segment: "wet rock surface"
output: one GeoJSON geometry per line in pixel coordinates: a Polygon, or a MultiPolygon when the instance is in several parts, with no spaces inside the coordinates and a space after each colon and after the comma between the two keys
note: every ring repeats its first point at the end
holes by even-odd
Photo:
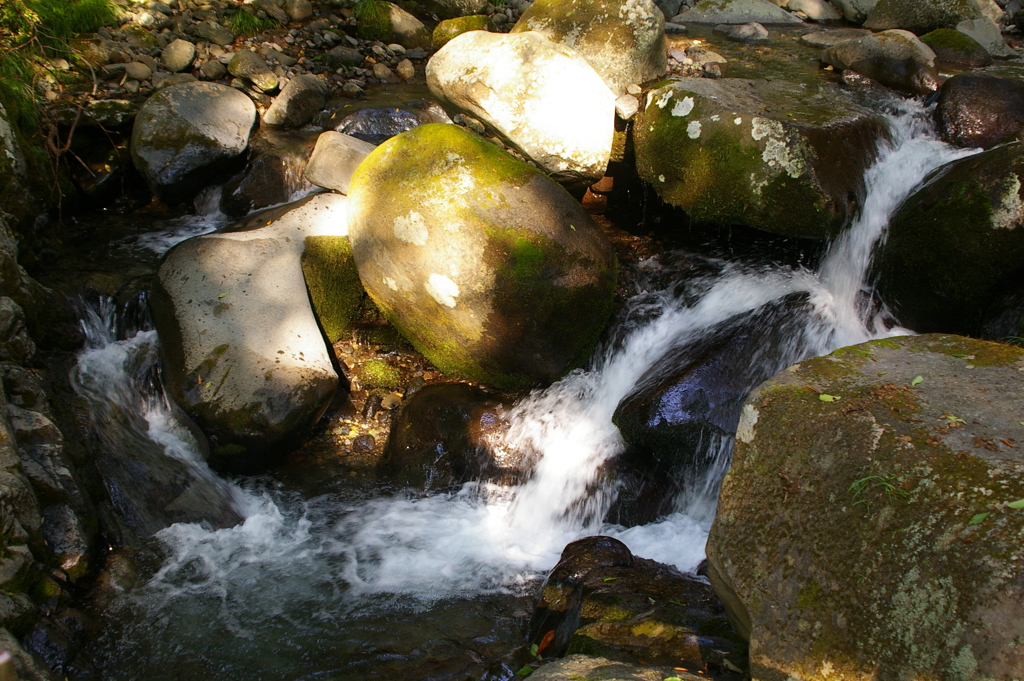
{"type": "Polygon", "coordinates": [[[943,84],[935,112],[939,133],[945,141],[958,146],[988,148],[1024,137],[1024,81],[1017,78],[1009,78],[979,73],[956,75],[943,84]]]}
{"type": "Polygon", "coordinates": [[[929,94],[939,88],[939,80],[935,65],[935,53],[911,32],[900,29],[893,29],[835,45],[827,49],[822,56],[822,61],[839,69],[849,69],[889,87],[912,94],[929,94]]]}

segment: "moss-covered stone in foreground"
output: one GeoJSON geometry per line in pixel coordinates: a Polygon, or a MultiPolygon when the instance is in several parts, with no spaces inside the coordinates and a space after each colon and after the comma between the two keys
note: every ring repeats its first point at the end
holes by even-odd
{"type": "Polygon", "coordinates": [[[349,327],[364,295],[352,255],[351,247],[347,236],[314,236],[305,238],[305,247],[301,261],[303,273],[314,312],[329,341],[335,343],[349,327]]]}
{"type": "Polygon", "coordinates": [[[461,34],[476,30],[496,32],[497,28],[488,15],[471,15],[463,17],[458,17],[441,21],[434,29],[432,35],[432,45],[434,50],[438,50],[451,40],[461,34]]]}
{"type": "Polygon", "coordinates": [[[708,546],[712,580],[738,627],[749,632],[752,677],[774,681],[797,679],[1018,679],[1024,662],[1024,621],[1018,612],[1024,595],[1024,467],[1024,350],[971,339],[933,334],[876,341],[797,364],[754,390],[744,407],[732,467],[726,476],[708,546]]]}

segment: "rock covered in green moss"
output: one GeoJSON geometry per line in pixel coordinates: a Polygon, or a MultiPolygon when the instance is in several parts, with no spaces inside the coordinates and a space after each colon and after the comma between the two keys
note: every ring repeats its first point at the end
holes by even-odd
{"type": "Polygon", "coordinates": [[[738,629],[749,632],[751,676],[755,679],[805,679],[930,678],[942,680],[1019,678],[1024,662],[1024,622],[1018,610],[1024,594],[1024,461],[1019,444],[1024,440],[1024,349],[965,338],[934,335],[877,340],[794,365],[753,391],[744,406],[731,468],[724,480],[708,544],[709,575],[738,629]]]}
{"type": "Polygon", "coordinates": [[[161,342],[165,382],[170,396],[202,429],[211,442],[211,464],[222,469],[251,472],[282,456],[319,418],[336,391],[338,378],[310,303],[300,261],[306,237],[345,235],[345,196],[325,193],[281,208],[255,214],[232,230],[188,239],[168,252],[157,273],[150,301],[161,342]]]}
{"type": "Polygon", "coordinates": [[[350,239],[360,276],[373,301],[412,344],[441,370],[497,386],[514,387],[547,383],[586,360],[611,310],[617,265],[609,243],[574,199],[541,172],[464,129],[453,125],[428,123],[381,144],[358,168],[349,187],[350,239]]]}
{"type": "Polygon", "coordinates": [[[981,73],[969,73],[954,76],[945,82],[940,92],[935,112],[938,131],[943,140],[955,146],[989,148],[1005,142],[1024,139],[1024,79],[981,73]]]}
{"type": "Polygon", "coordinates": [[[811,90],[779,81],[685,78],[650,92],[633,128],[638,172],[664,201],[684,210],[699,223],[742,224],[778,234],[822,238],[839,233],[851,219],[864,192],[863,171],[873,160],[886,127],[879,117],[857,105],[847,93],[827,84],[811,90]]]}
{"type": "Polygon", "coordinates": [[[985,66],[992,62],[992,57],[978,41],[964,33],[954,29],[942,28],[933,31],[921,36],[921,41],[933,50],[938,61],[948,64],[975,68],[985,66]]]}
{"type": "Polygon", "coordinates": [[[462,17],[457,17],[439,22],[432,34],[432,45],[434,50],[438,50],[458,35],[471,31],[480,31],[497,32],[496,27],[490,17],[485,15],[471,15],[462,17]]]}
{"type": "Polygon", "coordinates": [[[426,70],[427,83],[435,96],[480,120],[545,170],[563,181],[596,180],[604,175],[612,150],[615,114],[615,96],[594,69],[570,48],[552,42],[535,32],[505,34],[471,31],[451,40],[429,60],[426,70]]]}
{"type": "Polygon", "coordinates": [[[881,32],[838,44],[825,50],[822,56],[822,62],[841,70],[851,70],[873,79],[886,86],[912,94],[928,94],[938,89],[939,81],[935,65],[935,53],[909,31],[896,29],[881,32]]]}
{"type": "Polygon", "coordinates": [[[269,93],[274,93],[278,90],[280,82],[278,77],[269,67],[265,60],[258,54],[247,49],[243,49],[236,51],[227,66],[229,74],[252,83],[260,92],[269,93]]]}
{"type": "Polygon", "coordinates": [[[141,108],[135,120],[131,140],[131,155],[134,164],[153,192],[166,202],[186,199],[222,171],[224,166],[246,150],[251,129],[256,121],[256,109],[251,99],[236,89],[214,83],[190,82],[158,90],[141,108]]]}
{"type": "Polygon", "coordinates": [[[488,0],[418,0],[418,4],[427,12],[435,15],[442,20],[465,16],[482,14],[487,11],[488,0]]]}
{"type": "Polygon", "coordinates": [[[617,96],[623,95],[628,85],[644,83],[664,75],[667,68],[664,17],[652,0],[535,0],[523,14],[513,29],[513,33],[534,31],[555,42],[575,50],[590,64],[617,96]]]}
{"type": "MultiPolygon", "coordinates": [[[[879,247],[871,271],[880,295],[903,325],[920,332],[942,332],[980,335],[988,322],[1011,311],[1001,308],[1001,298],[1024,280],[1024,194],[1021,190],[1024,173],[1024,142],[1015,142],[944,165],[932,174],[923,187],[908,198],[890,221],[887,241],[879,247]]],[[[1024,311],[1017,309],[1014,328],[1018,327],[1024,311]]]]}
{"type": "Polygon", "coordinates": [[[985,18],[998,23],[1003,13],[993,0],[879,0],[863,26],[874,30],[903,29],[922,35],[939,28],[955,28],[961,21],[985,18]]]}
{"type": "Polygon", "coordinates": [[[332,343],[338,341],[349,328],[363,298],[364,294],[355,265],[348,237],[344,235],[306,236],[301,261],[303,275],[314,312],[328,341],[332,343]]]}

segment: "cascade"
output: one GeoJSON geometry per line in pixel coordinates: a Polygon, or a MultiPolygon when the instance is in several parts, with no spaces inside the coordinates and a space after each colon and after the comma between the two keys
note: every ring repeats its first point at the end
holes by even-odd
{"type": "MultiPolygon", "coordinates": [[[[884,232],[889,216],[931,170],[967,152],[948,147],[931,135],[926,111],[910,101],[889,116],[892,134],[866,176],[867,200],[851,228],[832,244],[818,272],[785,266],[719,263],[718,273],[665,291],[646,288],[670,269],[669,259],[653,258],[639,266],[637,290],[623,319],[619,342],[598,353],[588,369],[575,371],[546,389],[535,391],[506,413],[510,428],[492,445],[496,453],[520,452],[534,465],[526,480],[513,488],[472,481],[454,493],[423,496],[377,494],[344,482],[311,499],[282,488],[266,477],[227,482],[210,473],[155,382],[132,378],[149,373],[156,360],[154,331],[113,334],[110,308],[85,313],[83,325],[90,340],[76,370],[75,387],[101,414],[116,406],[119,418],[184,465],[225,499],[242,522],[218,529],[202,523],[178,522],[155,534],[167,556],[153,577],[113,607],[119,621],[102,642],[110,662],[109,678],[131,678],[144,663],[147,678],[190,678],[218,658],[218,678],[247,678],[246,664],[270,677],[298,662],[344,625],[353,631],[325,655],[320,670],[358,678],[359,632],[381,626],[383,613],[441,608],[454,599],[495,598],[527,592],[556,561],[563,545],[579,537],[601,532],[622,539],[636,554],[692,571],[703,558],[719,482],[729,464],[731,436],[708,442],[706,477],[687,483],[672,513],[650,524],[625,528],[604,521],[617,489],[602,477],[603,466],[623,451],[624,443],[611,418],[619,402],[636,388],[638,379],[669,350],[698,340],[723,324],[791,294],[805,294],[810,304],[793,311],[800,323],[777,355],[759,357],[769,375],[798,360],[873,338],[907,333],[884,310],[873,307],[866,277],[872,251],[884,232]],[[182,671],[182,650],[197,651],[182,671]]],[[[221,221],[220,216],[208,214],[176,231],[156,236],[145,245],[158,250],[221,221]]]]}

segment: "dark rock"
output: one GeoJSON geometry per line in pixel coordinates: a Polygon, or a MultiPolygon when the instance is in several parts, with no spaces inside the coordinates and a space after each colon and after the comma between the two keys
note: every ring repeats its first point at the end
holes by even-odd
{"type": "Polygon", "coordinates": [[[478,388],[462,383],[430,384],[419,390],[403,402],[393,420],[386,448],[378,469],[381,474],[403,486],[430,491],[449,488],[471,480],[492,480],[512,474],[493,458],[484,437],[501,426],[502,420],[499,414],[500,401],[492,395],[478,388]]]}
{"type": "Polygon", "coordinates": [[[826,50],[822,56],[822,61],[841,70],[852,70],[891,88],[912,94],[929,94],[939,88],[939,81],[934,61],[935,53],[909,31],[893,29],[838,44],[826,50]]]}
{"type": "Polygon", "coordinates": [[[935,114],[939,132],[943,140],[956,146],[989,148],[1010,141],[1024,139],[1024,80],[1012,77],[1002,77],[989,74],[959,74],[946,81],[941,89],[935,114]]]}
{"type": "Polygon", "coordinates": [[[1024,199],[1020,178],[1024,177],[1024,142],[1014,142],[944,165],[931,175],[924,186],[906,200],[890,221],[887,241],[879,247],[871,270],[878,292],[902,325],[919,332],[941,332],[978,335],[987,321],[1006,312],[991,307],[1024,282],[1024,199]]]}
{"type": "Polygon", "coordinates": [[[1024,512],[1009,506],[1024,497],[1024,457],[1018,443],[1024,440],[1024,349],[954,336],[928,335],[881,339],[801,362],[758,387],[744,405],[732,465],[724,480],[708,544],[709,576],[737,628],[750,638],[750,669],[753,679],[822,678],[823,666],[832,678],[955,678],[961,668],[974,678],[1012,679],[1024,665],[1024,651],[1011,642],[1024,634],[1018,605],[1024,596],[1024,548],[1017,539],[1024,530],[1024,512]]]}
{"type": "Polygon", "coordinates": [[[358,66],[363,62],[364,56],[358,49],[342,46],[336,46],[324,54],[324,60],[327,65],[332,68],[337,68],[345,66],[358,66]]]}
{"type": "Polygon", "coordinates": [[[948,65],[969,67],[974,68],[986,66],[992,63],[992,57],[979,42],[970,36],[954,29],[938,29],[920,37],[921,41],[932,49],[936,56],[937,61],[948,65]]]}
{"type": "Polygon", "coordinates": [[[311,153],[316,137],[316,132],[305,133],[281,130],[266,127],[259,129],[250,142],[249,160],[243,171],[225,184],[222,192],[221,209],[231,217],[242,217],[251,211],[285,203],[299,191],[313,189],[303,176],[304,166],[311,153]]]}
{"type": "Polygon", "coordinates": [[[306,74],[291,79],[263,117],[263,123],[288,128],[297,128],[308,124],[326,104],[329,93],[329,88],[324,80],[314,75],[306,74]]]}
{"type": "Polygon", "coordinates": [[[378,145],[390,138],[424,124],[433,121],[426,111],[416,111],[395,107],[387,108],[364,108],[347,115],[340,121],[332,125],[334,130],[373,144],[378,145]]]}

